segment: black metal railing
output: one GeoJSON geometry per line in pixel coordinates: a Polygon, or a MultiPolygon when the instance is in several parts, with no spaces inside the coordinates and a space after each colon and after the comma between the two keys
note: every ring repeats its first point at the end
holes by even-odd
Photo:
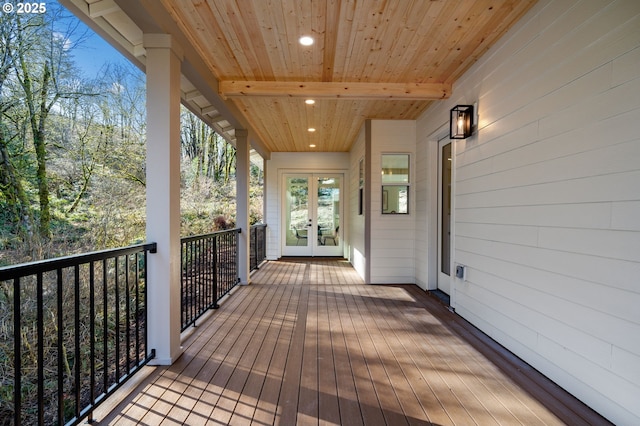
{"type": "Polygon", "coordinates": [[[250,227],[250,271],[257,270],[259,266],[266,258],[266,224],[257,224],[250,227]]]}
{"type": "Polygon", "coordinates": [[[0,357],[2,364],[0,371],[0,418],[13,419],[13,424],[40,424],[75,425],[87,417],[91,420],[93,410],[154,356],[147,344],[147,254],[156,250],[156,244],[143,244],[120,249],[109,250],[0,268],[0,304],[2,322],[0,326],[0,357]]]}
{"type": "Polygon", "coordinates": [[[198,318],[204,314],[207,310],[218,307],[218,301],[239,283],[238,251],[238,235],[241,231],[239,228],[202,235],[181,238],[181,331],[195,324],[198,318]]]}

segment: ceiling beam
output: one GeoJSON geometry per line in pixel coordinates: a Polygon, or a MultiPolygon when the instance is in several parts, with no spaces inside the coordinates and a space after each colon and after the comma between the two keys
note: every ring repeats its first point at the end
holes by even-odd
{"type": "Polygon", "coordinates": [[[234,81],[228,80],[219,82],[219,92],[222,98],[248,96],[279,97],[302,97],[317,98],[340,99],[403,100],[436,100],[449,98],[451,94],[451,84],[439,83],[378,83],[356,82],[310,82],[256,81],[234,81]]]}
{"type": "Polygon", "coordinates": [[[93,19],[107,15],[113,13],[121,11],[121,10],[114,0],[102,0],[88,5],[89,7],[89,16],[93,19]]]}

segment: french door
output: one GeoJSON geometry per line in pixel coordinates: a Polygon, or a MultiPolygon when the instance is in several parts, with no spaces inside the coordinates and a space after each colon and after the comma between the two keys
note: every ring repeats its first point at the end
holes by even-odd
{"type": "Polygon", "coordinates": [[[439,164],[438,213],[438,278],[437,283],[438,289],[449,295],[451,292],[451,250],[452,206],[452,164],[453,160],[452,151],[452,143],[447,139],[439,140],[439,164]]]}
{"type": "Polygon", "coordinates": [[[283,197],[282,250],[282,254],[286,256],[343,256],[343,250],[341,222],[343,199],[343,174],[284,174],[283,179],[283,197]]]}

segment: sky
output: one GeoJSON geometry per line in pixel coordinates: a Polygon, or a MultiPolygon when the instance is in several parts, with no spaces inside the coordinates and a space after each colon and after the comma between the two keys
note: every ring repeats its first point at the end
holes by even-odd
{"type": "MultiPolygon", "coordinates": [[[[70,12],[65,9],[65,16],[80,24],[75,33],[76,36],[82,35],[82,40],[74,40],[73,37],[69,41],[72,47],[72,54],[77,66],[79,67],[84,77],[95,78],[106,64],[113,63],[129,63],[129,61],[114,48],[70,12]]],[[[60,6],[56,0],[46,0],[48,11],[60,6]]],[[[66,28],[68,21],[61,22],[61,30],[66,28]]]]}
{"type": "Polygon", "coordinates": [[[65,43],[72,48],[71,52],[77,65],[81,71],[81,77],[95,78],[103,67],[109,63],[117,63],[128,64],[129,61],[70,12],[60,5],[57,0],[47,0],[35,2],[28,2],[20,0],[0,0],[0,14],[10,18],[27,17],[39,14],[44,14],[46,18],[55,19],[53,31],[66,38],[65,43]],[[69,27],[75,24],[79,25],[69,37],[69,27]]]}
{"type": "Polygon", "coordinates": [[[91,34],[88,39],[84,40],[82,45],[73,49],[73,56],[78,66],[87,77],[91,78],[95,77],[104,66],[108,63],[128,63],[129,61],[110,45],[99,36],[90,30],[91,34]]]}

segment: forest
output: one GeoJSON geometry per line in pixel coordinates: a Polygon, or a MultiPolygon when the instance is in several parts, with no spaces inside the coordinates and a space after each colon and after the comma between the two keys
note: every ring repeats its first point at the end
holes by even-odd
{"type": "MultiPolygon", "coordinates": [[[[75,55],[90,39],[89,30],[59,5],[48,3],[46,14],[0,14],[0,266],[107,248],[124,246],[145,240],[145,75],[125,60],[105,64],[96,75],[85,75],[75,55]]],[[[235,148],[187,110],[183,108],[181,139],[181,208],[183,236],[209,232],[233,225],[235,213],[235,148]]],[[[260,169],[252,165],[251,176],[251,223],[260,222],[262,211],[262,178],[260,169]]]]}
{"type": "MultiPolygon", "coordinates": [[[[145,74],[125,60],[106,62],[95,73],[88,73],[79,58],[95,36],[83,24],[55,2],[46,2],[46,13],[0,13],[0,267],[145,242],[146,131],[145,74]]],[[[15,300],[19,300],[21,387],[23,420],[25,425],[37,422],[37,403],[43,402],[45,424],[54,424],[56,407],[63,406],[65,419],[72,419],[80,408],[80,401],[70,397],[76,391],[84,404],[88,399],[89,374],[86,360],[99,353],[117,373],[120,363],[118,353],[128,351],[129,321],[133,318],[142,328],[145,320],[136,288],[147,284],[137,274],[126,272],[136,293],[120,293],[118,265],[110,269],[104,263],[102,287],[105,295],[101,305],[91,287],[86,284],[86,268],[80,271],[75,296],[70,285],[56,286],[56,280],[47,274],[39,285],[43,290],[39,297],[32,277],[22,280],[17,294],[12,281],[0,281],[0,425],[11,424],[14,417],[15,337],[15,300]],[[104,334],[91,334],[82,324],[89,323],[89,317],[104,334]],[[44,359],[44,380],[36,374],[39,357],[44,359]],[[73,370],[82,371],[82,383],[75,384],[73,370]],[[99,349],[91,351],[93,341],[99,349]]],[[[207,233],[235,226],[235,148],[184,107],[181,114],[181,235],[186,236],[207,233]]],[[[252,224],[260,221],[262,214],[262,171],[257,167],[251,166],[250,215],[252,224]]],[[[103,377],[111,379],[117,374],[106,368],[103,377]]],[[[100,51],[95,51],[94,62],[102,60],[100,51]]]]}

